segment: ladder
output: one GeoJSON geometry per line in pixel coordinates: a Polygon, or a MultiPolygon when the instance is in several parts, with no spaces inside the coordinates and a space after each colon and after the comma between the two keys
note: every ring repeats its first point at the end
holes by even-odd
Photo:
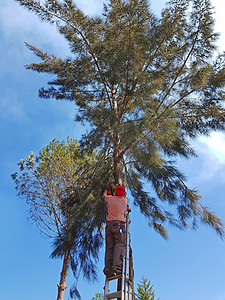
{"type": "Polygon", "coordinates": [[[132,300],[133,298],[133,283],[130,279],[129,275],[129,269],[130,257],[129,253],[130,249],[130,219],[128,211],[126,214],[126,246],[125,257],[123,257],[123,262],[122,273],[121,275],[117,275],[107,278],[106,276],[104,291],[104,300],[114,299],[127,300],[132,300]],[[109,285],[110,281],[114,281],[112,280],[118,280],[117,290],[120,289],[119,291],[114,292],[110,293],[109,285]],[[120,285],[122,287],[118,288],[120,285]]]}

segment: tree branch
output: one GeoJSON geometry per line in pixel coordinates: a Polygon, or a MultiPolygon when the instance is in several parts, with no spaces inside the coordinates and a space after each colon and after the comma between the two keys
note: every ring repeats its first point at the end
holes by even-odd
{"type": "Polygon", "coordinates": [[[181,73],[189,58],[194,49],[196,41],[197,41],[198,34],[198,30],[196,33],[196,36],[193,44],[189,52],[180,69],[174,79],[171,85],[162,100],[159,104],[155,112],[156,115],[158,111],[167,97],[174,86],[177,82],[176,81],[179,76],[181,73]]]}
{"type": "Polygon", "coordinates": [[[74,26],[71,22],[64,17],[64,18],[60,16],[55,13],[52,13],[52,12],[45,9],[40,5],[39,9],[43,12],[62,21],[72,28],[73,30],[78,32],[78,33],[82,38],[86,45],[88,50],[91,55],[98,70],[100,77],[105,88],[105,90],[107,94],[109,103],[112,109],[112,104],[107,87],[111,90],[111,88],[106,80],[103,75],[100,67],[96,57],[94,53],[90,44],[84,34],[78,27],[79,26],[74,26]]]}
{"type": "Polygon", "coordinates": [[[55,215],[58,221],[64,229],[66,229],[65,225],[62,223],[56,211],[53,203],[51,198],[51,194],[50,196],[49,193],[45,188],[41,181],[40,182],[40,178],[37,175],[33,168],[33,167],[31,168],[35,177],[38,181],[42,188],[49,200],[51,204],[53,211],[54,215],[55,215]]]}

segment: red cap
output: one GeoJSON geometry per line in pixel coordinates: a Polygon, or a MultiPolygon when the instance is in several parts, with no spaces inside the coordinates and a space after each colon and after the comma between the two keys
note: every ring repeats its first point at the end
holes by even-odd
{"type": "Polygon", "coordinates": [[[125,188],[124,186],[118,186],[115,191],[115,195],[118,196],[125,196],[126,195],[125,188]]]}

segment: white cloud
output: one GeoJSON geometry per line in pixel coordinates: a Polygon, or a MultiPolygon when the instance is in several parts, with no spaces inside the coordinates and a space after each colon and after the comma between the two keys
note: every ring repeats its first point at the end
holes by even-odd
{"type": "Polygon", "coordinates": [[[220,132],[214,132],[208,137],[201,137],[197,143],[195,143],[194,148],[198,151],[196,151],[199,156],[203,159],[203,165],[201,170],[199,170],[199,178],[202,179],[207,180],[211,180],[215,177],[219,177],[221,181],[225,181],[225,134],[220,132]]]}
{"type": "Polygon", "coordinates": [[[200,138],[200,140],[208,149],[211,156],[212,156],[217,159],[219,163],[225,163],[225,134],[220,132],[214,132],[209,135],[211,136],[207,138],[205,137],[200,138]]]}
{"type": "Polygon", "coordinates": [[[216,32],[220,33],[220,37],[218,45],[219,45],[220,50],[225,50],[225,20],[224,16],[225,6],[225,2],[221,0],[211,0],[212,4],[215,8],[215,17],[214,15],[215,21],[215,28],[216,32]]]}

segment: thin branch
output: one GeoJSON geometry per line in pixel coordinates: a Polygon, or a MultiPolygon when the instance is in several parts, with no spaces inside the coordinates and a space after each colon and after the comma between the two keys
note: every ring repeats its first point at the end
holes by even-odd
{"type": "MultiPolygon", "coordinates": [[[[38,215],[38,219],[51,231],[55,233],[60,235],[60,231],[59,231],[57,227],[57,231],[53,230],[44,220],[40,215],[39,213],[38,215]]],[[[35,210],[37,210],[36,207],[35,210]]]]}
{"type": "Polygon", "coordinates": [[[36,222],[37,227],[38,229],[42,234],[48,238],[55,238],[55,236],[51,235],[43,230],[41,227],[42,226],[38,226],[40,225],[36,222]]]}
{"type": "Polygon", "coordinates": [[[158,115],[157,116],[154,120],[153,124],[163,116],[167,111],[175,106],[179,103],[186,97],[190,95],[192,93],[196,91],[197,90],[192,89],[194,90],[192,90],[186,94],[184,95],[179,99],[173,103],[171,103],[166,107],[164,111],[163,111],[158,115]]]}
{"type": "Polygon", "coordinates": [[[70,21],[54,13],[45,9],[41,6],[40,10],[41,9],[44,13],[47,13],[52,16],[64,22],[73,29],[78,32],[84,41],[87,46],[92,57],[98,70],[100,76],[103,84],[105,88],[111,108],[112,108],[112,104],[107,87],[110,89],[111,89],[108,83],[104,77],[103,75],[100,67],[91,46],[82,31],[76,27],[72,24],[71,25],[70,21]]]}
{"type": "Polygon", "coordinates": [[[135,161],[131,161],[127,162],[124,161],[125,166],[126,165],[130,164],[137,163],[136,159],[135,161]]]}
{"type": "Polygon", "coordinates": [[[158,111],[169,94],[170,92],[177,82],[176,81],[179,76],[180,75],[188,60],[193,51],[197,40],[198,34],[198,33],[197,31],[195,39],[191,48],[189,52],[180,69],[174,79],[171,85],[167,91],[165,96],[164,96],[162,100],[159,104],[155,112],[156,115],[158,111]]]}
{"type": "Polygon", "coordinates": [[[66,228],[64,224],[63,224],[58,216],[57,212],[56,211],[53,203],[51,199],[51,195],[49,195],[49,193],[45,188],[43,184],[40,180],[33,168],[32,166],[32,169],[30,170],[32,170],[34,175],[38,181],[42,188],[49,200],[51,204],[53,211],[53,212],[56,216],[58,220],[58,221],[65,230],[66,228]]]}
{"type": "Polygon", "coordinates": [[[74,92],[85,93],[92,93],[101,92],[102,90],[101,89],[91,90],[86,90],[76,89],[71,90],[74,92]]]}

